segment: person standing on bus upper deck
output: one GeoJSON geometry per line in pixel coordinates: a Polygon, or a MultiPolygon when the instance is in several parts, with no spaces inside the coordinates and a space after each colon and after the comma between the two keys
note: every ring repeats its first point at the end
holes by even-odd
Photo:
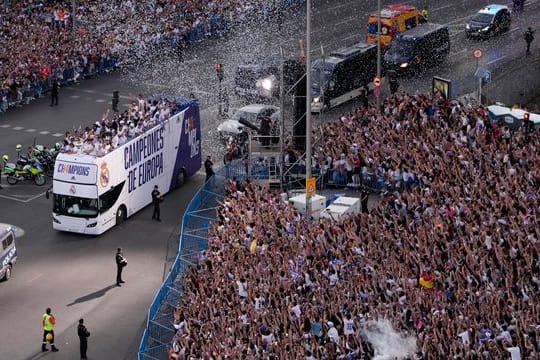
{"type": "Polygon", "coordinates": [[[153,215],[152,214],[152,219],[156,219],[159,223],[161,221],[160,218],[160,203],[163,199],[157,185],[155,185],[153,190],[151,194],[152,198],[152,202],[154,206],[153,215]]]}

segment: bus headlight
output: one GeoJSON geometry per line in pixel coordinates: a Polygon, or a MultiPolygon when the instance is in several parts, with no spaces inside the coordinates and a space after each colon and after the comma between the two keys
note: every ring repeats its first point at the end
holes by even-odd
{"type": "Polygon", "coordinates": [[[470,29],[470,25],[468,24],[466,24],[466,29],[469,30],[470,29]]]}
{"type": "Polygon", "coordinates": [[[87,224],[86,228],[87,227],[88,228],[92,228],[96,227],[97,223],[98,222],[92,222],[94,223],[87,224]]]}
{"type": "Polygon", "coordinates": [[[266,78],[257,80],[256,82],[256,86],[258,94],[264,97],[272,98],[274,91],[277,87],[278,83],[277,82],[277,78],[273,75],[270,76],[266,78]]]}
{"type": "Polygon", "coordinates": [[[483,28],[479,31],[483,32],[487,32],[490,28],[490,26],[487,26],[483,28]]]}
{"type": "Polygon", "coordinates": [[[400,64],[401,69],[402,68],[404,68],[408,67],[409,64],[407,63],[404,63],[400,64]]]}
{"type": "Polygon", "coordinates": [[[60,224],[60,221],[53,216],[53,218],[52,218],[54,223],[60,224]]]}
{"type": "Polygon", "coordinates": [[[317,97],[313,98],[313,103],[317,103],[321,102],[321,97],[317,97]]]}

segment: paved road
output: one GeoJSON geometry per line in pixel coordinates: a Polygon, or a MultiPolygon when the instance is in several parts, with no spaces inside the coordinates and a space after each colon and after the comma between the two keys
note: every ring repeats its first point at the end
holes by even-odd
{"type": "MultiPolygon", "coordinates": [[[[187,201],[203,178],[198,176],[182,190],[171,193],[164,204],[164,222],[158,225],[150,220],[150,208],[135,215],[125,224],[98,237],[86,237],[55,232],[51,229],[50,204],[42,195],[44,189],[29,185],[19,185],[0,190],[0,221],[20,226],[26,231],[19,243],[20,259],[9,282],[0,284],[0,313],[4,325],[0,333],[0,358],[17,359],[40,358],[39,350],[41,335],[39,321],[45,308],[50,305],[58,318],[57,339],[61,352],[42,356],[51,359],[72,359],[76,353],[75,325],[79,317],[85,317],[91,334],[89,358],[99,359],[120,358],[133,359],[148,306],[161,282],[167,257],[172,257],[177,240],[179,220],[187,201]],[[110,288],[114,281],[114,251],[118,245],[124,247],[130,264],[126,271],[127,285],[121,288],[110,288]]],[[[225,85],[231,86],[231,72],[235,64],[257,56],[279,53],[280,43],[287,55],[294,55],[305,24],[303,15],[288,18],[281,30],[275,24],[257,23],[226,38],[199,44],[186,52],[183,63],[167,54],[139,64],[129,72],[112,74],[60,90],[60,106],[51,108],[46,98],[0,116],[0,153],[14,156],[14,145],[36,143],[51,144],[60,140],[65,130],[74,126],[92,124],[110,103],[113,90],[119,90],[123,107],[132,93],[156,93],[195,94],[201,98],[203,126],[203,153],[220,154],[215,138],[216,114],[215,96],[217,85],[214,69],[215,62],[222,62],[228,70],[225,85]]],[[[452,31],[453,50],[450,60],[440,67],[404,84],[408,91],[428,90],[433,73],[450,77],[458,82],[460,93],[474,89],[472,74],[474,64],[469,57],[471,49],[480,45],[486,49],[485,65],[495,72],[503,73],[523,57],[524,46],[521,34],[525,25],[530,24],[539,8],[539,0],[531,1],[524,16],[515,19],[511,32],[499,38],[482,43],[465,41],[462,30],[467,18],[486,2],[482,0],[456,1],[430,0],[431,21],[450,24],[452,31]]],[[[315,2],[313,29],[314,56],[318,56],[321,43],[327,52],[363,38],[368,14],[376,5],[376,0],[336,2],[320,0],[315,2]]],[[[332,111],[331,117],[351,107],[352,103],[332,111]]],[[[534,43],[533,51],[540,51],[540,40],[534,43]]],[[[418,6],[426,1],[412,1],[418,6]]],[[[233,101],[233,106],[239,106],[241,102],[233,101]]]]}

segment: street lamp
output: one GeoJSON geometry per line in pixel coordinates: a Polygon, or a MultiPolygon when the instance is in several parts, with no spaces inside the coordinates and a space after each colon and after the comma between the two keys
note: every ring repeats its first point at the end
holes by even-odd
{"type": "MultiPolygon", "coordinates": [[[[306,140],[305,144],[306,148],[306,158],[305,162],[306,170],[306,181],[312,177],[311,160],[312,154],[311,137],[312,133],[311,116],[311,0],[307,0],[307,17],[306,40],[306,51],[305,55],[306,71],[306,140]]],[[[306,215],[308,219],[311,217],[311,197],[307,190],[306,192],[306,215]]]]}
{"type": "MultiPolygon", "coordinates": [[[[380,79],[381,77],[381,0],[378,0],[377,11],[377,16],[378,18],[377,23],[377,78],[380,79]]],[[[379,87],[379,91],[376,92],[376,99],[377,113],[381,112],[380,111],[380,89],[379,87]]]]}

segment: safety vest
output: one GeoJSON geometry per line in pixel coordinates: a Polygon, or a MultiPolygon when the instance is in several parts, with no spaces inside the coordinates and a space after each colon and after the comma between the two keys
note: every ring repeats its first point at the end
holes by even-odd
{"type": "Polygon", "coordinates": [[[43,329],[47,331],[53,331],[56,322],[54,317],[53,315],[45,314],[43,316],[42,326],[43,324],[43,329]]]}

